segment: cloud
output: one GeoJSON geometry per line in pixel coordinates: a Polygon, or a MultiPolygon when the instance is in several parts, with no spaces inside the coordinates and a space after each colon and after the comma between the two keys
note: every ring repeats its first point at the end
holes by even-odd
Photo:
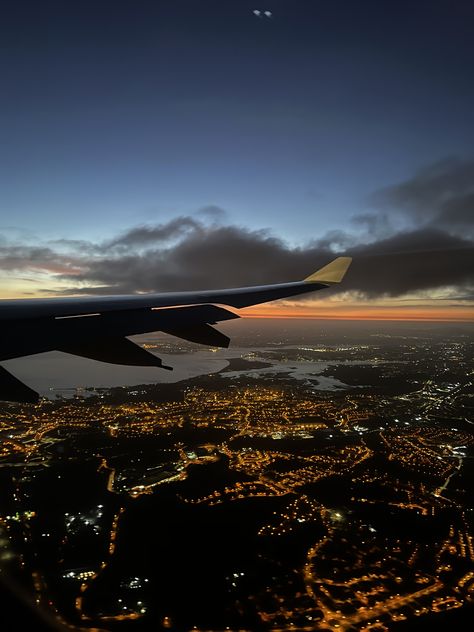
{"type": "Polygon", "coordinates": [[[370,199],[371,204],[376,208],[398,213],[403,213],[417,224],[434,226],[444,228],[452,232],[465,234],[466,229],[472,236],[474,232],[474,160],[463,160],[451,158],[440,161],[421,169],[411,178],[394,186],[386,187],[375,192],[370,199]]]}
{"type": "Polygon", "coordinates": [[[427,227],[412,231],[400,233],[385,239],[353,248],[352,253],[354,261],[350,276],[345,284],[346,289],[356,289],[368,296],[397,296],[422,290],[433,290],[447,286],[468,287],[474,285],[474,241],[457,236],[451,235],[439,229],[427,227]]]}
{"type": "Polygon", "coordinates": [[[339,230],[330,230],[319,239],[315,239],[310,242],[313,247],[320,249],[324,251],[328,250],[340,252],[358,244],[357,237],[345,231],[339,230]]]}
{"type": "Polygon", "coordinates": [[[124,249],[129,249],[138,248],[152,244],[156,244],[165,243],[183,236],[188,232],[199,231],[202,223],[188,216],[180,216],[164,224],[152,225],[143,225],[130,229],[119,236],[103,244],[102,248],[105,251],[118,247],[124,249]]]}
{"type": "MultiPolygon", "coordinates": [[[[171,291],[181,289],[200,289],[262,283],[279,280],[286,275],[291,281],[291,271],[286,268],[294,259],[299,257],[298,251],[289,249],[283,242],[264,231],[253,231],[232,225],[224,226],[209,225],[193,220],[195,227],[185,232],[177,243],[169,244],[155,243],[143,251],[134,250],[118,255],[105,249],[103,255],[89,261],[82,277],[63,275],[63,279],[76,283],[80,281],[97,285],[106,285],[124,291],[171,291]]],[[[186,218],[181,218],[184,224],[186,218]]]]}
{"type": "Polygon", "coordinates": [[[473,229],[474,221],[474,191],[462,196],[453,197],[445,202],[442,206],[439,214],[436,219],[438,224],[446,227],[453,226],[458,226],[464,229],[469,229],[471,234],[473,229]]]}
{"type": "Polygon", "coordinates": [[[220,207],[216,205],[208,205],[200,208],[196,213],[196,215],[212,221],[215,223],[223,223],[228,215],[226,211],[220,207]]]}
{"type": "Polygon", "coordinates": [[[361,228],[366,231],[369,240],[387,237],[394,232],[393,227],[386,213],[364,213],[353,216],[351,220],[353,225],[357,228],[361,228]]]}
{"type": "MultiPolygon", "coordinates": [[[[213,288],[296,280],[304,277],[333,258],[335,253],[328,247],[318,244],[304,248],[290,248],[282,241],[273,237],[264,231],[251,231],[233,226],[227,226],[189,234],[179,244],[167,249],[155,248],[144,253],[118,258],[106,258],[93,262],[82,276],[84,282],[109,285],[122,291],[165,291],[213,288]]],[[[348,253],[354,257],[354,264],[344,284],[343,290],[356,290],[368,296],[398,296],[408,292],[452,285],[459,287],[474,283],[473,265],[474,245],[471,241],[428,228],[399,234],[380,241],[351,248],[348,253]]],[[[81,278],[75,274],[62,276],[74,282],[81,278]]]]}
{"type": "Polygon", "coordinates": [[[62,255],[49,247],[38,247],[26,245],[11,245],[6,241],[0,239],[0,269],[7,273],[22,271],[40,271],[58,275],[65,274],[72,275],[81,273],[83,269],[83,260],[69,255],[62,255]]]}

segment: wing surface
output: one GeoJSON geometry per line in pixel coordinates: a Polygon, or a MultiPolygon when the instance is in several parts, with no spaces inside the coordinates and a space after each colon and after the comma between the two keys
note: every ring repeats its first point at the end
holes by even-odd
{"type": "Polygon", "coordinates": [[[72,316],[119,311],[203,304],[217,304],[240,308],[320,290],[341,281],[351,262],[350,257],[339,257],[329,264],[303,281],[228,289],[187,292],[174,292],[138,295],[127,295],[96,297],[78,297],[35,299],[17,299],[0,301],[0,320],[25,319],[72,316]]]}
{"type": "MultiPolygon", "coordinates": [[[[196,292],[174,292],[157,294],[93,297],[77,297],[42,299],[0,300],[0,319],[3,335],[0,360],[4,360],[47,351],[57,350],[92,359],[111,363],[172,369],[163,364],[160,358],[132,342],[126,337],[153,331],[162,331],[180,338],[205,345],[227,347],[230,339],[211,325],[240,317],[220,305],[240,308],[323,289],[341,281],[351,262],[349,257],[340,257],[302,281],[269,285],[196,292]]],[[[33,403],[39,398],[38,394],[9,373],[5,368],[0,367],[0,399],[33,403]]]]}

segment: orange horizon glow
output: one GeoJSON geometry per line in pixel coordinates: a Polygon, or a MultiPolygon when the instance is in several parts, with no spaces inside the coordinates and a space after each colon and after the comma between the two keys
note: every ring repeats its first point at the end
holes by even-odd
{"type": "Polygon", "coordinates": [[[467,322],[474,323],[474,309],[470,307],[457,307],[424,309],[409,307],[373,306],[375,307],[346,307],[339,310],[330,307],[326,310],[322,309],[313,310],[305,309],[288,309],[283,308],[275,309],[248,308],[239,314],[245,318],[257,318],[280,319],[284,318],[346,320],[369,321],[375,320],[398,321],[441,322],[467,322]]]}

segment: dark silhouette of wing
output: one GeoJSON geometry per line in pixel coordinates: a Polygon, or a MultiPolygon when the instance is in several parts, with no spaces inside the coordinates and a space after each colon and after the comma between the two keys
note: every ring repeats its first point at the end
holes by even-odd
{"type": "MultiPolygon", "coordinates": [[[[320,290],[341,281],[351,262],[349,257],[340,257],[302,281],[269,285],[209,291],[119,296],[5,300],[0,301],[0,323],[3,334],[0,361],[53,350],[57,350],[109,363],[143,366],[153,366],[168,369],[158,357],[132,342],[126,337],[153,331],[162,331],[187,340],[211,346],[228,347],[229,338],[211,326],[219,322],[240,317],[236,314],[218,305],[240,308],[320,290]]],[[[38,394],[2,368],[0,372],[0,398],[12,401],[31,402],[38,400],[38,394]]]]}

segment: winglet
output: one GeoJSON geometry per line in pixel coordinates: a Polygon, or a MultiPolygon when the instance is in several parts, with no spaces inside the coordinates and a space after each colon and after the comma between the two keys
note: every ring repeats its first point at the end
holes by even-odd
{"type": "Polygon", "coordinates": [[[330,263],[303,280],[308,283],[315,283],[332,284],[341,282],[352,261],[352,257],[338,257],[330,263]]]}

